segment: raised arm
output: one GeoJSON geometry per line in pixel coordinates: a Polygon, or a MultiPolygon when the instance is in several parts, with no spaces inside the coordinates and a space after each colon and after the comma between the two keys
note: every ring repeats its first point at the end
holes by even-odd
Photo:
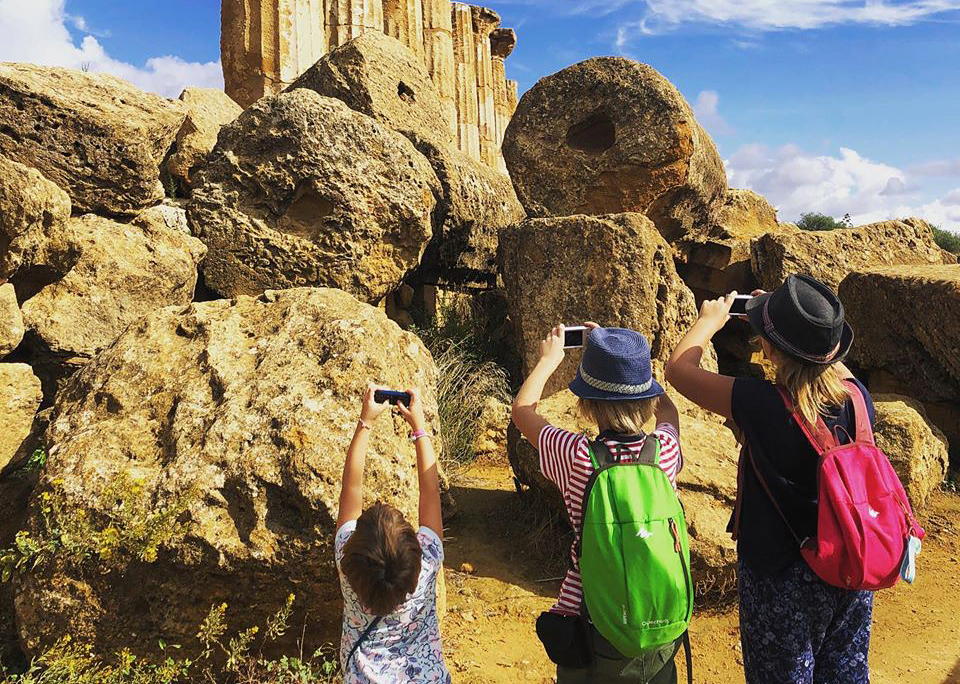
{"type": "Polygon", "coordinates": [[[729,312],[736,296],[735,292],[722,298],[703,301],[698,320],[677,345],[666,366],[665,373],[667,381],[681,394],[703,408],[732,420],[732,404],[733,378],[701,369],[700,364],[705,347],[729,319],[729,312]]]}
{"type": "Polygon", "coordinates": [[[415,443],[419,488],[419,525],[431,529],[442,541],[443,537],[442,515],[438,471],[436,457],[432,442],[432,437],[427,430],[427,423],[424,416],[421,397],[419,389],[407,389],[411,397],[409,408],[400,403],[396,406],[410,426],[415,443]]]}
{"type": "Polygon", "coordinates": [[[669,395],[665,393],[660,398],[657,404],[655,415],[655,420],[657,425],[664,423],[673,425],[679,437],[680,431],[680,422],[679,411],[669,395]]]}
{"type": "Polygon", "coordinates": [[[388,408],[389,404],[378,404],[374,399],[375,387],[370,387],[364,394],[360,418],[355,429],[351,443],[348,449],[343,471],[337,522],[337,529],[347,522],[358,518],[362,512],[363,500],[363,479],[366,455],[370,433],[377,418],[388,408]]]}
{"type": "Polygon", "coordinates": [[[557,325],[540,344],[540,359],[523,383],[512,405],[512,419],[516,426],[531,444],[537,446],[541,432],[549,423],[537,413],[537,405],[542,396],[546,383],[564,359],[564,325],[557,325]]]}

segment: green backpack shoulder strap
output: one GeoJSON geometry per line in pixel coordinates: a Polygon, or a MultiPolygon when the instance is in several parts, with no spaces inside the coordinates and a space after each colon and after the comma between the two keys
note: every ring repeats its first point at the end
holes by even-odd
{"type": "Polygon", "coordinates": [[[653,465],[659,465],[661,449],[660,441],[652,432],[646,436],[640,452],[635,462],[653,465]]]}
{"type": "MultiPolygon", "coordinates": [[[[618,447],[616,455],[612,454],[610,449],[604,440],[600,437],[588,443],[588,450],[594,470],[598,470],[602,467],[620,462],[622,456],[618,447]]],[[[639,454],[636,458],[631,458],[631,462],[655,465],[659,465],[661,446],[659,441],[654,434],[650,433],[645,438],[639,454]]]]}

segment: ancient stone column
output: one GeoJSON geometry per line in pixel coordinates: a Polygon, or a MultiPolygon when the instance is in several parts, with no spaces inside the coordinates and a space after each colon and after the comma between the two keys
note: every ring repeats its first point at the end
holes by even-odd
{"type": "Polygon", "coordinates": [[[438,91],[443,106],[450,124],[451,132],[458,134],[456,74],[452,30],[452,9],[451,0],[422,0],[424,44],[424,61],[438,91]]]}
{"type": "Polygon", "coordinates": [[[221,53],[226,93],[243,107],[248,106],[264,95],[280,92],[325,53],[327,43],[324,24],[325,0],[222,0],[221,23],[221,53]]]}
{"type": "Polygon", "coordinates": [[[329,50],[331,50],[371,30],[384,31],[384,10],[382,0],[326,0],[326,30],[329,50]]]}
{"type": "Polygon", "coordinates": [[[495,90],[490,38],[491,34],[500,24],[500,16],[491,9],[471,5],[474,34],[474,43],[476,55],[477,88],[478,100],[478,124],[481,159],[491,166],[496,166],[499,155],[499,145],[496,139],[495,90]]]}
{"type": "Polygon", "coordinates": [[[384,30],[386,34],[399,40],[409,47],[419,58],[424,58],[424,28],[423,5],[422,0],[383,0],[384,30]]]}
{"type": "Polygon", "coordinates": [[[495,123],[495,137],[498,165],[501,170],[506,171],[506,165],[500,152],[506,128],[515,109],[515,103],[512,108],[508,82],[506,78],[505,61],[515,48],[517,37],[513,29],[498,28],[490,35],[493,72],[495,123]]]}
{"type": "Polygon", "coordinates": [[[455,63],[456,102],[458,121],[458,144],[461,151],[477,160],[481,159],[480,144],[478,87],[476,54],[476,41],[474,35],[474,24],[470,5],[454,2],[452,14],[453,36],[455,63]]]}

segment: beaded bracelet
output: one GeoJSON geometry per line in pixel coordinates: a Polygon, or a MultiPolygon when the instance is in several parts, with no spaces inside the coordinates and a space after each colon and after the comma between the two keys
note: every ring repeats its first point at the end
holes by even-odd
{"type": "Polygon", "coordinates": [[[411,433],[409,438],[411,442],[415,442],[420,439],[426,437],[430,437],[429,433],[423,430],[418,430],[411,433]]]}

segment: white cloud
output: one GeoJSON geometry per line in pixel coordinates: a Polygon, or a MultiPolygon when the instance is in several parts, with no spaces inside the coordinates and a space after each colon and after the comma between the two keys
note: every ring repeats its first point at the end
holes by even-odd
{"type": "Polygon", "coordinates": [[[719,97],[718,92],[711,90],[706,90],[699,93],[693,106],[694,113],[699,123],[713,136],[721,136],[731,134],[735,131],[718,111],[719,97]]]}
{"type": "Polygon", "coordinates": [[[899,168],[866,158],[849,148],[840,148],[839,156],[809,154],[793,144],[772,148],[755,144],[743,146],[725,162],[731,187],[748,187],[763,195],[778,208],[780,220],[796,221],[801,213],[816,212],[839,218],[849,213],[855,224],[916,215],[950,230],[960,231],[960,187],[939,198],[926,196],[912,177],[899,168]]]}
{"type": "Polygon", "coordinates": [[[92,72],[105,72],[127,79],[142,89],[175,98],[187,85],[219,88],[223,87],[222,72],[219,62],[198,63],[188,62],[176,56],[163,56],[151,58],[141,67],[114,59],[106,51],[95,36],[90,34],[84,17],[67,14],[64,0],[0,0],[0,61],[15,61],[74,68],[85,68],[92,72]],[[68,24],[87,34],[77,45],[67,28],[68,24]]]}
{"type": "Polygon", "coordinates": [[[954,159],[934,160],[912,166],[910,170],[917,175],[928,176],[951,177],[955,176],[960,177],[960,158],[954,159]]]}

